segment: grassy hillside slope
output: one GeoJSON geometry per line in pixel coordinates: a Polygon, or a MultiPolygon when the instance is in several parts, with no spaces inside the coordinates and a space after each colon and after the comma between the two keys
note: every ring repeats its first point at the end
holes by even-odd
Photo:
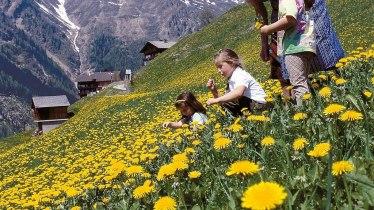
{"type": "MultiPolygon", "coordinates": [[[[308,104],[299,111],[280,102],[273,112],[238,120],[227,118],[217,107],[209,108],[210,123],[196,132],[185,129],[174,131],[160,129],[160,124],[168,119],[177,120],[179,115],[173,106],[174,99],[181,89],[191,89],[198,93],[201,101],[205,101],[209,95],[204,87],[208,77],[219,78],[211,61],[212,56],[219,48],[230,47],[238,51],[250,72],[264,81],[268,74],[266,65],[259,60],[259,49],[257,32],[248,29],[254,13],[246,6],[238,6],[200,32],[189,36],[151,62],[137,77],[134,87],[136,92],[126,95],[105,96],[100,95],[77,106],[78,113],[67,123],[52,132],[39,137],[20,137],[14,144],[10,138],[0,143],[0,161],[2,165],[0,172],[0,208],[42,208],[46,207],[75,208],[151,208],[162,195],[174,198],[179,208],[216,208],[235,209],[242,205],[240,200],[246,188],[262,181],[272,181],[284,186],[287,194],[283,207],[316,208],[327,204],[326,193],[333,192],[333,206],[365,208],[373,206],[372,162],[373,136],[373,97],[362,98],[363,90],[374,92],[373,61],[368,58],[373,56],[373,49],[364,53],[357,52],[349,60],[363,59],[346,67],[340,76],[346,78],[346,83],[336,84],[338,75],[329,74],[317,75],[315,81],[316,93],[308,104]],[[317,160],[306,154],[318,143],[329,142],[333,146],[332,161],[349,160],[354,163],[357,170],[352,177],[334,178],[334,188],[328,187],[331,161],[326,157],[317,160]],[[346,123],[323,115],[324,110],[332,101],[341,104],[348,110],[357,110],[364,119],[346,123]],[[231,178],[226,173],[231,163],[246,158],[261,166],[261,171],[252,170],[253,176],[240,175],[231,178]],[[294,152],[292,148],[293,139],[304,136],[310,144],[304,146],[307,151],[294,152]],[[320,96],[317,92],[324,86],[330,86],[330,97],[320,96]],[[268,146],[275,145],[268,149],[261,141],[267,136],[276,139],[274,144],[267,138],[268,146]],[[216,139],[224,142],[224,138],[232,140],[227,144],[216,145],[216,139]]],[[[374,9],[370,0],[328,1],[335,25],[347,51],[354,51],[358,47],[367,47],[374,42],[372,21],[374,9]]],[[[271,93],[279,92],[279,85],[273,82],[265,82],[265,88],[271,93]]]]}

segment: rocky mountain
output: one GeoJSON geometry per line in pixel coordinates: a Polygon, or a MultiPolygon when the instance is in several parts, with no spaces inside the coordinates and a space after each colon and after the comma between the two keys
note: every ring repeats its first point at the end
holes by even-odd
{"type": "Polygon", "coordinates": [[[80,70],[85,71],[89,69],[93,71],[99,71],[105,69],[136,69],[140,67],[141,61],[141,55],[138,53],[147,40],[174,40],[198,30],[205,25],[221,14],[241,2],[237,0],[126,0],[36,0],[36,2],[43,11],[47,14],[53,14],[56,18],[61,20],[69,31],[68,35],[75,47],[79,52],[81,64],[80,70]]]}
{"type": "Polygon", "coordinates": [[[229,9],[238,4],[240,0],[77,0],[0,0],[0,137],[21,129],[26,124],[32,124],[30,116],[18,120],[10,115],[14,106],[20,109],[19,113],[29,113],[29,104],[33,95],[44,95],[67,94],[72,103],[76,98],[76,90],[73,84],[74,78],[82,72],[91,71],[101,71],[105,69],[117,70],[128,69],[138,69],[142,62],[142,56],[138,53],[147,40],[176,40],[198,30],[229,9]]]}
{"type": "Polygon", "coordinates": [[[30,113],[30,104],[32,95],[45,95],[64,94],[68,95],[71,101],[76,100],[76,93],[74,85],[70,78],[79,67],[78,53],[72,54],[70,49],[64,45],[70,41],[50,17],[44,15],[32,1],[3,1],[0,1],[0,108],[0,137],[23,129],[26,124],[32,124],[30,113]]]}

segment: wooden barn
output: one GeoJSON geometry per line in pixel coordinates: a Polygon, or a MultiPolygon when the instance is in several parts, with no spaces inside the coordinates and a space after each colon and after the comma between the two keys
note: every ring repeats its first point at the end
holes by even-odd
{"type": "Polygon", "coordinates": [[[77,86],[78,91],[79,89],[79,93],[80,97],[82,97],[86,96],[91,93],[94,93],[102,89],[106,86],[113,82],[122,80],[121,79],[119,70],[115,72],[97,72],[89,74],[88,73],[79,75],[76,80],[77,86]]]}
{"type": "Polygon", "coordinates": [[[144,54],[143,63],[144,67],[148,62],[153,59],[160,53],[161,53],[175,44],[176,42],[164,40],[165,41],[148,41],[145,45],[140,52],[144,54]]]}
{"type": "Polygon", "coordinates": [[[67,109],[70,104],[66,96],[67,95],[60,95],[56,96],[44,96],[32,97],[32,110],[34,121],[38,126],[38,132],[42,131],[44,133],[49,131],[57,127],[64,122],[68,120],[68,116],[67,109]]]}

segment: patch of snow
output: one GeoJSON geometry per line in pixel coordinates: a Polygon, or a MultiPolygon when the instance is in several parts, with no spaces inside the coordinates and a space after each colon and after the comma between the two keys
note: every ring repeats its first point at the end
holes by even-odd
{"type": "Polygon", "coordinates": [[[79,30],[80,28],[72,22],[69,18],[67,14],[66,9],[64,5],[65,5],[65,0],[58,0],[59,3],[57,9],[55,6],[55,9],[57,13],[60,17],[67,25],[70,29],[74,29],[79,30]]]}
{"type": "Polygon", "coordinates": [[[112,2],[107,2],[110,4],[118,6],[122,6],[123,4],[116,3],[112,2]]]}
{"type": "Polygon", "coordinates": [[[37,1],[34,2],[45,12],[52,15],[52,12],[42,4],[37,2],[37,1]]]}
{"type": "Polygon", "coordinates": [[[59,3],[57,9],[55,6],[54,8],[58,15],[59,15],[59,19],[70,29],[69,31],[70,35],[72,35],[74,31],[75,35],[73,40],[73,44],[76,51],[79,52],[79,49],[76,43],[77,38],[79,34],[80,27],[74,24],[70,19],[67,14],[65,6],[65,0],[58,0],[59,3]]]}

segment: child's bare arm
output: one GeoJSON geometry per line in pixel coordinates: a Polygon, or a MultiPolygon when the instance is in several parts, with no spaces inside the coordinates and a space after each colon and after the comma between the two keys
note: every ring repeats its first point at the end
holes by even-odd
{"type": "Polygon", "coordinates": [[[275,32],[288,29],[288,28],[296,26],[296,19],[292,16],[287,16],[280,19],[272,24],[263,26],[261,29],[261,34],[264,35],[268,35],[275,32]]]}
{"type": "Polygon", "coordinates": [[[162,126],[162,127],[166,128],[170,127],[168,128],[178,128],[182,127],[183,123],[182,121],[177,121],[179,122],[164,122],[162,126]]]}
{"type": "Polygon", "coordinates": [[[207,104],[207,105],[211,105],[217,103],[226,102],[234,100],[242,96],[243,96],[244,92],[246,89],[247,88],[243,85],[241,85],[236,88],[228,93],[222,96],[221,97],[208,99],[207,104]]]}

